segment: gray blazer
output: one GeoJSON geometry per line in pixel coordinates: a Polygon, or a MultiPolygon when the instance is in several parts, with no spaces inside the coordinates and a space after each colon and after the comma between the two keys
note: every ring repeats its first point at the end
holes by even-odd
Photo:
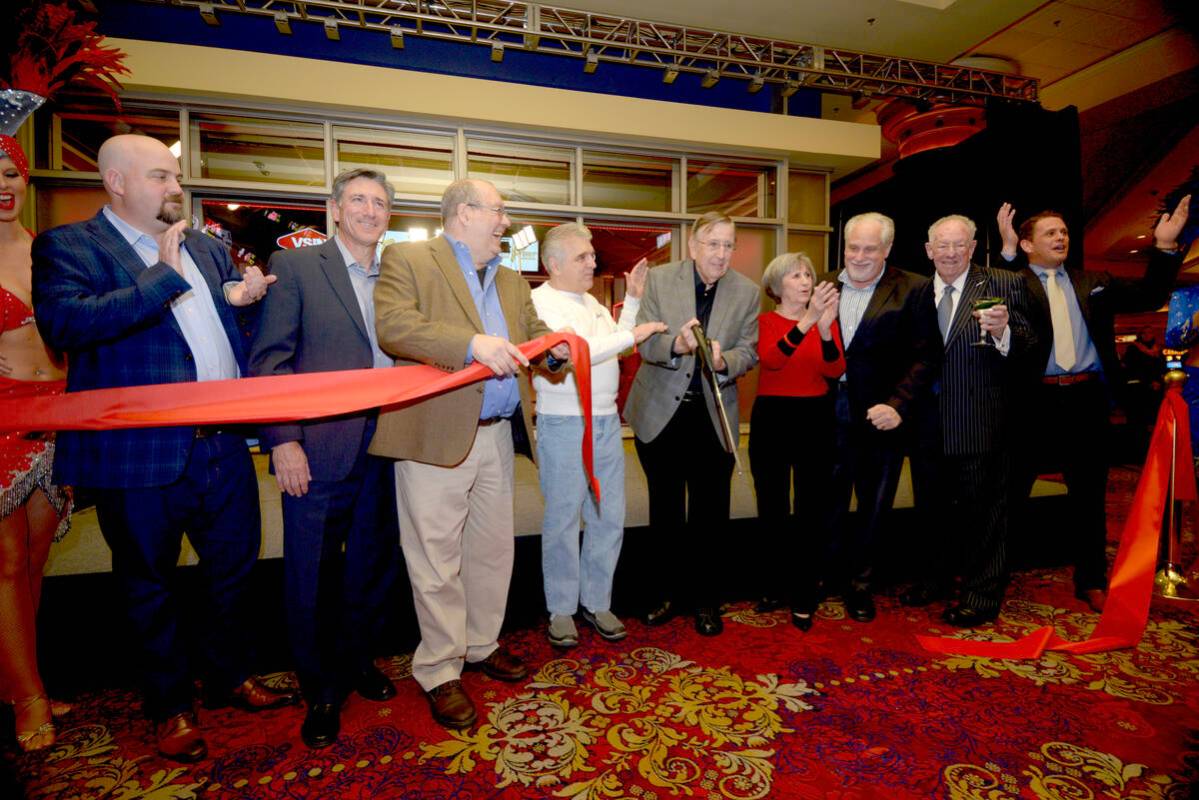
{"type": "MultiPolygon", "coordinates": [[[[267,270],[278,278],[262,302],[262,315],[249,356],[249,373],[254,376],[294,374],[371,368],[375,362],[366,327],[343,257],[334,239],[320,245],[273,253],[267,270]]],[[[346,415],[260,427],[260,437],[266,449],[288,441],[299,441],[304,448],[314,480],[338,481],[346,478],[358,454],[367,418],[376,415],[374,410],[346,415]]]]}
{"type": "MultiPolygon", "coordinates": [[[[693,261],[688,259],[652,268],[649,273],[636,322],[662,321],[669,326],[668,332],[654,335],[639,346],[642,361],[633,383],[625,409],[625,417],[638,439],[646,443],[656,438],[677,411],[695,369],[700,368],[695,355],[674,356],[671,352],[673,341],[683,324],[696,316],[693,261]]],[[[731,268],[719,281],[706,331],[709,339],[719,341],[727,368],[727,375],[721,376],[721,394],[734,434],[738,436],[739,414],[736,379],[754,367],[757,362],[758,317],[761,303],[759,286],[731,268]]],[[[715,401],[705,380],[702,388],[714,430],[722,437],[715,401]]]]}

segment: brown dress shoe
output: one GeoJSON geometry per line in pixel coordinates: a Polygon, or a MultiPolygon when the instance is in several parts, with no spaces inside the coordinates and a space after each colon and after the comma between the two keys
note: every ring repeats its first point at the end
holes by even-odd
{"type": "Polygon", "coordinates": [[[477,717],[476,711],[472,701],[459,680],[455,679],[441,684],[426,692],[433,718],[438,724],[451,729],[466,729],[473,725],[477,717]]]}
{"type": "Polygon", "coordinates": [[[195,763],[207,757],[207,746],[199,730],[195,717],[192,712],[186,711],[174,715],[158,725],[156,733],[158,754],[167,759],[185,763],[195,763]]]}
{"type": "Polygon", "coordinates": [[[1076,591],[1076,597],[1086,603],[1089,608],[1096,613],[1102,613],[1107,599],[1107,594],[1103,589],[1095,588],[1094,589],[1080,590],[1076,591]]]}
{"type": "Polygon", "coordinates": [[[472,670],[480,669],[487,675],[496,680],[507,682],[517,682],[525,679],[528,674],[528,669],[519,658],[501,644],[487,658],[480,662],[468,662],[465,667],[472,670]]]}
{"type": "Polygon", "coordinates": [[[234,689],[230,697],[231,704],[245,711],[254,712],[283,707],[297,703],[299,699],[297,694],[292,692],[276,693],[263,686],[256,678],[251,677],[234,689]]]}

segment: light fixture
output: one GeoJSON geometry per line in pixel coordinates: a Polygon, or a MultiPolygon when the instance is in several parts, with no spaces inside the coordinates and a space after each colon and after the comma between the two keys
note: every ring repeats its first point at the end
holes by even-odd
{"type": "Polygon", "coordinates": [[[423,227],[409,227],[407,230],[409,241],[424,241],[428,240],[428,229],[423,227]]]}
{"type": "Polygon", "coordinates": [[[327,38],[335,41],[340,39],[340,33],[337,20],[332,18],[328,18],[324,20],[324,31],[327,38]]]}
{"type": "Polygon", "coordinates": [[[764,80],[763,76],[759,74],[752,78],[748,88],[748,93],[755,94],[763,88],[764,84],[764,80]]]}
{"type": "Polygon", "coordinates": [[[720,78],[720,73],[715,69],[708,69],[701,80],[701,87],[707,89],[711,88],[716,85],[720,78]]]}
{"type": "Polygon", "coordinates": [[[780,96],[783,98],[788,98],[794,95],[800,87],[800,84],[796,81],[788,80],[780,91],[780,96]]]}
{"type": "Polygon", "coordinates": [[[180,158],[182,150],[181,141],[177,139],[173,144],[169,146],[169,150],[176,159],[180,158]]]}
{"type": "Polygon", "coordinates": [[[395,49],[403,50],[405,46],[403,29],[399,25],[391,26],[390,33],[391,46],[395,49]]]}
{"type": "Polygon", "coordinates": [[[213,4],[209,3],[201,3],[198,8],[203,20],[208,24],[214,26],[218,26],[220,23],[215,11],[213,4]]]}
{"type": "Polygon", "coordinates": [[[491,46],[491,61],[498,63],[503,61],[504,56],[504,46],[502,42],[494,41],[491,46]]]}
{"type": "Polygon", "coordinates": [[[584,72],[588,74],[594,74],[598,66],[598,53],[595,51],[589,51],[586,55],[584,67],[584,72]]]}
{"type": "Polygon", "coordinates": [[[1136,239],[1141,240],[1141,239],[1145,239],[1147,238],[1147,234],[1141,234],[1137,236],[1136,235],[1136,239]]]}
{"type": "Polygon", "coordinates": [[[290,21],[285,11],[276,11],[274,14],[274,23],[277,29],[280,34],[291,34],[292,30],[290,25],[290,21]]]}
{"type": "Polygon", "coordinates": [[[674,83],[679,74],[678,68],[674,66],[668,66],[663,73],[663,83],[669,85],[674,83]]]}
{"type": "Polygon", "coordinates": [[[235,211],[240,208],[240,204],[236,203],[230,203],[226,205],[228,211],[235,211]]]}

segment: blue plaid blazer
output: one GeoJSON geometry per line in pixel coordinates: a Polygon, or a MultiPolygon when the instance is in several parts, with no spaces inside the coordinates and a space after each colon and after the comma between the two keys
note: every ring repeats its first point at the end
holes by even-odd
{"type": "MultiPolygon", "coordinates": [[[[133,249],[101,213],[87,221],[58,227],[37,235],[32,247],[34,315],[45,343],[68,355],[67,391],[196,381],[194,359],[168,304],[190,286],[166,263],[146,267],[133,249]]],[[[65,431],[58,433],[53,478],[59,484],[106,489],[140,488],[165,485],[180,478],[195,438],[192,426],[99,431],[65,431]]],[[[215,238],[189,230],[184,243],[207,283],[243,376],[246,372],[246,318],[239,320],[224,298],[223,283],[241,279],[226,250],[215,238]]]]}

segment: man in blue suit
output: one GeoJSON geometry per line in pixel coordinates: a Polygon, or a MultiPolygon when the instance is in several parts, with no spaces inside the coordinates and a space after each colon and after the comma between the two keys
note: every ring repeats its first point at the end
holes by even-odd
{"type": "MultiPolygon", "coordinates": [[[[241,602],[260,546],[260,522],[255,471],[242,436],[223,427],[180,426],[129,430],[60,432],[54,468],[55,482],[92,490],[102,533],[113,554],[113,573],[125,597],[130,621],[140,646],[146,712],[155,723],[158,752],[165,757],[189,763],[203,759],[208,751],[194,714],[192,674],[187,663],[188,644],[178,632],[180,605],[172,580],[184,532],[199,556],[210,620],[200,648],[205,660],[205,690],[210,703],[232,703],[250,711],[279,706],[296,698],[269,693],[251,677],[251,654],[241,602]]],[[[178,161],[162,143],[144,136],[122,135],[106,140],[99,152],[99,169],[111,202],[89,221],[54,228],[37,236],[33,249],[33,303],[44,341],[69,355],[67,391],[234,378],[245,373],[244,342],[232,306],[249,306],[265,294],[269,280],[252,267],[241,280],[226,251],[214,239],[184,228],[178,161]]]]}
{"type": "MultiPolygon", "coordinates": [[[[286,602],[289,638],[308,711],[300,732],[304,742],[313,749],[332,745],[338,736],[340,705],[350,687],[369,700],[384,701],[395,695],[393,683],[372,664],[373,648],[379,639],[398,546],[393,461],[367,453],[376,428],[378,411],[372,411],[261,428],[261,440],[271,449],[273,469],[282,494],[286,602]]],[[[376,337],[373,292],[379,273],[376,245],[388,227],[394,190],[383,173],[357,168],[336,177],[329,206],[338,227],[336,237],[321,245],[277,252],[270,258],[269,273],[278,280],[263,304],[262,315],[250,354],[250,374],[258,376],[391,367],[394,360],[380,350],[376,337]]]]}

